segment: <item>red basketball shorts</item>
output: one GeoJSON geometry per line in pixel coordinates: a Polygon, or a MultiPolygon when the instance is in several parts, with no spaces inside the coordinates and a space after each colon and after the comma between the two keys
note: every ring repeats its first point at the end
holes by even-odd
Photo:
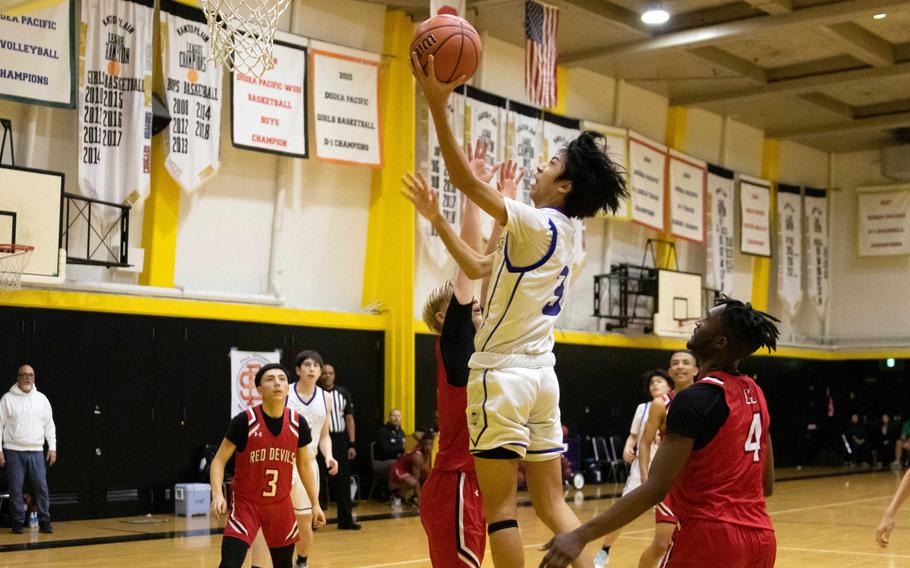
{"type": "Polygon", "coordinates": [[[420,518],[427,536],[431,561],[433,568],[480,568],[484,554],[486,536],[481,494],[475,473],[471,472],[433,470],[430,475],[421,492],[420,505],[420,518]]]}
{"type": "Polygon", "coordinates": [[[655,523],[666,523],[677,524],[678,520],[670,506],[669,500],[666,498],[655,506],[655,523]]]}
{"type": "Polygon", "coordinates": [[[233,500],[224,532],[224,537],[234,537],[251,545],[260,527],[269,548],[280,548],[295,543],[299,540],[299,532],[290,495],[274,503],[265,504],[249,500],[235,494],[233,500]]]}
{"type": "Polygon", "coordinates": [[[701,520],[692,520],[681,524],[675,531],[670,547],[661,564],[661,568],[702,568],[706,566],[717,566],[720,561],[725,568],[773,568],[776,556],[776,540],[774,531],[741,526],[722,522],[701,520]]]}

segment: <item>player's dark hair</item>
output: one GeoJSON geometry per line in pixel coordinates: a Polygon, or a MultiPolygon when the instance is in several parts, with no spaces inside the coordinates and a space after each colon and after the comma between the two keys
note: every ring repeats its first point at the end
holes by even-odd
{"type": "Polygon", "coordinates": [[[295,367],[300,367],[307,358],[312,360],[321,367],[324,365],[323,359],[319,353],[313,350],[304,350],[297,354],[295,361],[295,367]]]}
{"type": "Polygon", "coordinates": [[[717,301],[717,305],[726,306],[721,315],[725,331],[733,338],[734,349],[739,348],[743,356],[751,354],[762,347],[766,347],[769,352],[776,350],[778,340],[780,333],[776,325],[780,320],[764,312],[754,309],[750,303],[745,303],[722,295],[717,301]]]}
{"type": "Polygon", "coordinates": [[[628,196],[624,171],[605,153],[605,137],[597,132],[585,131],[566,145],[560,153],[564,169],[556,181],[570,181],[572,185],[571,191],[565,197],[564,213],[569,217],[581,219],[594,216],[601,211],[615,212],[622,198],[628,196]]]}
{"type": "Polygon", "coordinates": [[[264,376],[268,371],[276,369],[283,371],[286,377],[290,376],[287,370],[284,366],[279,363],[270,363],[261,367],[257,372],[254,379],[254,383],[256,387],[261,386],[261,381],[264,376]]]}
{"type": "Polygon", "coordinates": [[[654,376],[658,376],[664,379],[671,389],[675,388],[675,383],[668,373],[662,369],[654,369],[643,373],[640,377],[643,387],[644,393],[649,400],[651,398],[649,389],[651,380],[654,376]]]}

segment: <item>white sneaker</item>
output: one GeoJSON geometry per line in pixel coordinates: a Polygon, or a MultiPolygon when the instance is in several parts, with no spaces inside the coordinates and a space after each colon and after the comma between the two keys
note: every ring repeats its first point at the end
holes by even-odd
{"type": "Polygon", "coordinates": [[[600,549],[594,559],[594,564],[595,568],[603,568],[609,564],[609,555],[607,551],[600,549]]]}
{"type": "Polygon", "coordinates": [[[393,509],[398,509],[402,508],[402,499],[399,497],[393,497],[392,502],[391,500],[391,505],[393,509]]]}

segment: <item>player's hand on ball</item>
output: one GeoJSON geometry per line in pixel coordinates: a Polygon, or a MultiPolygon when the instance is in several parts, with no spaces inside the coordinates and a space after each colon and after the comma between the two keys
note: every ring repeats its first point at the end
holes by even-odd
{"type": "Polygon", "coordinates": [[[469,167],[476,178],[485,183],[489,183],[493,179],[500,168],[501,164],[494,165],[493,167],[488,167],[486,162],[487,144],[482,138],[478,138],[474,147],[468,146],[468,155],[469,167]]]}
{"type": "Polygon", "coordinates": [[[540,549],[548,551],[539,564],[539,568],[562,568],[570,564],[582,551],[585,545],[584,541],[578,537],[574,531],[557,535],[540,549]]]}
{"type": "Polygon", "coordinates": [[[500,175],[497,184],[497,188],[502,195],[511,199],[515,199],[518,191],[518,187],[525,174],[524,170],[519,168],[517,163],[508,160],[501,165],[500,175]]]}
{"type": "Polygon", "coordinates": [[[890,541],[890,535],[894,527],[895,523],[894,517],[886,513],[882,518],[878,526],[875,531],[875,538],[877,543],[883,548],[887,547],[890,541]]]}
{"type": "Polygon", "coordinates": [[[427,102],[430,107],[444,105],[452,91],[466,81],[467,77],[463,75],[448,83],[441,82],[437,77],[435,69],[434,55],[429,55],[426,72],[421,69],[418,56],[416,52],[411,52],[411,64],[412,72],[418,84],[421,88],[427,102]]]}
{"type": "Polygon", "coordinates": [[[222,515],[226,514],[227,509],[225,497],[221,496],[217,496],[212,499],[211,507],[212,511],[218,514],[222,515]]]}
{"type": "Polygon", "coordinates": [[[330,475],[336,475],[338,471],[338,463],[333,457],[327,457],[326,460],[326,467],[330,475]]]}
{"type": "Polygon", "coordinates": [[[313,509],[313,515],[312,522],[314,529],[326,525],[326,519],[325,514],[321,507],[317,504],[314,504],[313,509]]]}
{"type": "Polygon", "coordinates": [[[436,192],[430,188],[422,174],[417,173],[416,177],[409,172],[401,179],[407,188],[402,190],[402,194],[413,203],[415,207],[420,214],[431,222],[440,214],[439,209],[438,196],[436,192]]]}

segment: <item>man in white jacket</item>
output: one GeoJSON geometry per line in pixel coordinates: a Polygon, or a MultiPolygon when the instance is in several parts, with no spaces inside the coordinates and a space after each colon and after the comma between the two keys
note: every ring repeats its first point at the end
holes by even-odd
{"type": "Polygon", "coordinates": [[[6,466],[10,498],[12,533],[22,535],[25,522],[23,494],[26,475],[31,481],[32,493],[37,503],[40,533],[53,533],[49,512],[49,497],[46,479],[45,460],[48,465],[53,465],[56,460],[56,432],[51,406],[46,396],[38,391],[35,385],[35,371],[30,365],[22,365],[18,370],[16,383],[0,400],[0,467],[6,466]],[[46,459],[42,451],[46,439],[49,449],[46,459]]]}

